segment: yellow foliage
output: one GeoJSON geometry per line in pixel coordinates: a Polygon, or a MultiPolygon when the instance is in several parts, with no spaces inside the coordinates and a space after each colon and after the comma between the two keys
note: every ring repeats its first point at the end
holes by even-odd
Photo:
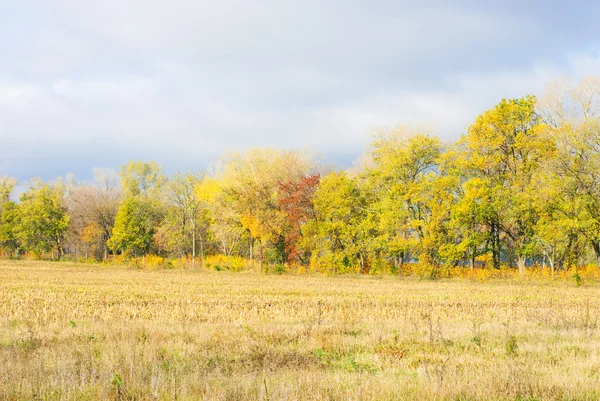
{"type": "Polygon", "coordinates": [[[253,267],[254,267],[253,263],[248,260],[238,256],[228,256],[220,254],[216,255],[210,255],[205,258],[204,263],[205,267],[209,269],[220,270],[224,270],[239,271],[251,269],[253,267]]]}

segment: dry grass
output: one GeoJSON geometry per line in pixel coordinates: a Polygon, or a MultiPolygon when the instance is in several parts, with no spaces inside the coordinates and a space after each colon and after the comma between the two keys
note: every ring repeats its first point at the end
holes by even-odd
{"type": "Polygon", "coordinates": [[[118,399],[143,400],[170,399],[357,400],[361,399],[544,400],[595,400],[600,398],[600,334],[598,328],[600,288],[590,281],[577,288],[573,282],[498,281],[478,282],[461,279],[434,282],[392,277],[330,277],[218,272],[154,271],[72,264],[0,261],[0,400],[35,399],[118,399]]]}

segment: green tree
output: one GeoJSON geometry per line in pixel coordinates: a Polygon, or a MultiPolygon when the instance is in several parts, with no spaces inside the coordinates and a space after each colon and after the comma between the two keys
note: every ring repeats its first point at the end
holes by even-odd
{"type": "Polygon", "coordinates": [[[118,211],[111,237],[108,242],[108,246],[115,252],[130,253],[136,256],[144,256],[151,251],[153,242],[153,237],[156,231],[156,223],[158,219],[156,214],[154,205],[148,200],[138,197],[131,197],[124,200],[118,211]]]}
{"type": "Polygon", "coordinates": [[[17,252],[18,248],[18,243],[14,235],[14,227],[17,215],[17,208],[15,203],[11,199],[12,194],[17,184],[17,180],[4,175],[3,177],[0,177],[0,249],[2,249],[6,252],[17,252]]]}
{"type": "Polygon", "coordinates": [[[58,257],[63,256],[63,248],[62,244],[64,236],[68,228],[70,217],[67,213],[67,209],[63,204],[63,197],[64,189],[59,185],[52,186],[46,184],[39,186],[33,186],[21,196],[14,228],[14,237],[18,240],[25,251],[29,251],[39,256],[51,251],[53,256],[55,251],[58,257]]]}
{"type": "Polygon", "coordinates": [[[19,209],[17,204],[11,200],[1,205],[0,220],[0,248],[8,253],[14,253],[16,257],[20,248],[20,242],[16,235],[15,230],[19,217],[19,209]]]}
{"type": "Polygon", "coordinates": [[[122,186],[124,193],[124,199],[120,206],[116,215],[111,237],[107,243],[110,249],[124,253],[130,253],[136,256],[146,256],[153,248],[153,241],[158,226],[164,215],[164,189],[167,179],[159,165],[153,162],[132,161],[121,167],[122,186]]]}

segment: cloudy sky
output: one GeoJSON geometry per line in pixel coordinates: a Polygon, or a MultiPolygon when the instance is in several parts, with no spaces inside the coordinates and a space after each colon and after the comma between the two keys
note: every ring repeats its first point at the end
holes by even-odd
{"type": "Polygon", "coordinates": [[[328,161],[347,166],[362,150],[374,126],[426,121],[436,126],[438,134],[449,140],[458,138],[475,116],[504,97],[517,97],[529,93],[541,93],[546,82],[565,75],[575,79],[600,73],[600,4],[596,1],[494,1],[280,0],[101,0],[0,0],[0,175],[9,174],[23,180],[36,176],[51,178],[71,172],[88,179],[94,166],[116,167],[130,159],[155,159],[170,171],[202,168],[224,152],[249,147],[311,147],[323,153],[328,161]]]}

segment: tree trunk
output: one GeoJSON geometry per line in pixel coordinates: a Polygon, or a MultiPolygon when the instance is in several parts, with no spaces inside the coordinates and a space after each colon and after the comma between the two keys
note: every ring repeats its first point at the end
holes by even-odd
{"type": "Polygon", "coordinates": [[[195,266],[196,250],[196,231],[195,224],[193,224],[192,241],[192,267],[194,270],[195,266]]]}
{"type": "Polygon", "coordinates": [[[200,235],[200,251],[201,263],[201,267],[204,268],[204,250],[203,241],[203,237],[204,236],[200,235]]]}
{"type": "Polygon", "coordinates": [[[500,269],[500,247],[499,228],[497,223],[492,223],[492,251],[493,267],[496,269],[500,269]]]}
{"type": "Polygon", "coordinates": [[[262,272],[263,264],[263,244],[262,240],[259,240],[259,267],[262,272]]]}
{"type": "Polygon", "coordinates": [[[519,271],[520,276],[523,276],[525,272],[526,264],[526,256],[519,256],[517,259],[517,264],[519,271]]]}
{"type": "Polygon", "coordinates": [[[600,241],[592,241],[592,245],[595,253],[598,266],[600,267],[600,241]]]}

